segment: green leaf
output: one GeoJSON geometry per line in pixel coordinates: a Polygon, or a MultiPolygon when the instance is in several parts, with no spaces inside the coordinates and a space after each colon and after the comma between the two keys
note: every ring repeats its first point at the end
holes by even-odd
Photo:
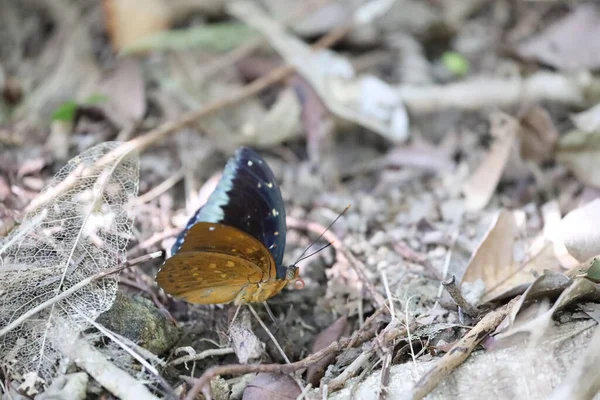
{"type": "Polygon", "coordinates": [[[57,110],[53,113],[52,117],[52,121],[73,121],[75,117],[75,113],[77,108],[77,103],[74,101],[68,101],[59,106],[57,110]]]}
{"type": "Polygon", "coordinates": [[[199,47],[219,52],[225,52],[237,47],[256,35],[255,31],[244,24],[224,22],[226,23],[213,23],[186,29],[179,29],[160,32],[143,37],[130,44],[122,50],[121,54],[142,53],[154,50],[179,50],[199,47]]]}
{"type": "Polygon", "coordinates": [[[587,272],[586,277],[588,279],[595,283],[599,283],[600,281],[600,260],[596,259],[594,259],[590,267],[587,272]]]}
{"type": "Polygon", "coordinates": [[[467,74],[469,70],[469,63],[467,59],[459,53],[451,51],[444,53],[442,57],[442,62],[444,66],[456,76],[463,76],[467,74]]]}
{"type": "Polygon", "coordinates": [[[109,98],[108,96],[101,94],[94,94],[83,101],[83,104],[87,104],[90,105],[108,102],[109,98]]]}

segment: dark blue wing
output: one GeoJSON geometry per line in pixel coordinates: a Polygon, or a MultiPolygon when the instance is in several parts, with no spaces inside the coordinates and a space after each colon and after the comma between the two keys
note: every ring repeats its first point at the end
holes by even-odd
{"type": "Polygon", "coordinates": [[[177,252],[184,240],[188,229],[198,221],[220,223],[234,227],[251,235],[263,243],[272,254],[278,269],[277,276],[286,272],[281,271],[286,237],[285,206],[278,186],[271,170],[267,164],[259,155],[249,148],[243,147],[236,151],[235,156],[229,160],[224,170],[223,175],[215,190],[210,196],[206,204],[197,211],[178,238],[172,249],[173,254],[177,252]]]}

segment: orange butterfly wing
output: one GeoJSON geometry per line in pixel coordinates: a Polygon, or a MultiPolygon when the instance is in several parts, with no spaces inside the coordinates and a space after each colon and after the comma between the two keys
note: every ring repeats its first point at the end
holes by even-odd
{"type": "Polygon", "coordinates": [[[249,235],[235,228],[218,223],[198,222],[189,229],[182,246],[176,254],[165,261],[156,278],[157,283],[169,294],[193,303],[208,304],[227,303],[238,299],[248,303],[249,298],[246,289],[252,292],[259,282],[266,282],[276,277],[275,263],[271,254],[261,242],[249,235]]]}

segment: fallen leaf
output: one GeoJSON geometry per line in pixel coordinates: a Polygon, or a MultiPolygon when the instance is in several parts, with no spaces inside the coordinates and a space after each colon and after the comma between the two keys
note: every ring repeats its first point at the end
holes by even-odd
{"type": "Polygon", "coordinates": [[[478,282],[482,282],[486,286],[481,302],[486,302],[502,298],[506,293],[521,292],[526,289],[522,288],[535,280],[535,273],[541,273],[547,269],[555,269],[559,267],[554,251],[552,243],[540,237],[526,248],[526,255],[519,259],[513,255],[524,252],[518,248],[524,248],[525,244],[518,240],[523,223],[519,223],[520,216],[511,211],[502,210],[499,214],[470,260],[462,280],[461,286],[472,287],[478,282]]]}
{"type": "Polygon", "coordinates": [[[561,273],[553,271],[545,271],[544,274],[539,277],[532,283],[512,309],[509,315],[509,320],[511,324],[515,321],[517,316],[524,304],[544,298],[554,297],[559,295],[570,284],[570,280],[568,277],[561,273]]]}
{"type": "Polygon", "coordinates": [[[573,130],[560,138],[556,155],[556,160],[565,165],[581,182],[600,189],[600,131],[592,132],[585,132],[581,130],[573,130]]]}
{"type": "Polygon", "coordinates": [[[404,142],[408,137],[409,120],[407,111],[397,90],[375,76],[367,75],[357,77],[350,62],[345,58],[329,50],[314,51],[305,43],[294,36],[287,33],[283,26],[265,13],[256,5],[248,1],[237,1],[227,5],[230,13],[262,33],[285,60],[302,76],[310,83],[328,109],[339,118],[355,123],[376,132],[394,142],[404,142]]]}
{"type": "Polygon", "coordinates": [[[543,235],[554,244],[554,254],[556,258],[560,263],[562,267],[569,269],[578,266],[580,262],[570,255],[562,239],[562,229],[561,225],[562,217],[559,202],[556,200],[552,200],[542,205],[540,209],[544,225],[543,228],[543,235]]]}
{"type": "Polygon", "coordinates": [[[535,36],[527,40],[517,47],[517,52],[521,57],[533,59],[557,68],[568,70],[593,69],[600,67],[600,43],[597,39],[600,35],[600,16],[594,4],[579,4],[568,15],[552,24],[535,36]]]}
{"type": "Polygon", "coordinates": [[[515,119],[503,113],[494,113],[490,117],[492,135],[497,139],[477,169],[463,185],[463,190],[465,197],[465,205],[468,211],[478,211],[483,209],[487,205],[495,191],[505,168],[513,147],[516,141],[519,125],[515,119]]]}
{"type": "MultiPolygon", "coordinates": [[[[312,353],[316,353],[339,339],[346,329],[348,325],[348,321],[346,316],[342,316],[336,320],[333,324],[318,334],[312,346],[312,353]]],[[[307,372],[306,381],[315,387],[319,387],[319,381],[324,375],[327,368],[335,359],[336,355],[332,353],[330,357],[327,357],[308,367],[307,372]]]]}
{"type": "Polygon", "coordinates": [[[572,115],[571,118],[576,127],[580,130],[590,133],[600,131],[600,102],[591,108],[585,111],[572,115]]]}
{"type": "Polygon", "coordinates": [[[528,159],[537,162],[541,162],[551,157],[559,137],[558,131],[556,129],[548,112],[543,108],[539,106],[535,106],[528,111],[520,120],[520,135],[521,155],[524,159],[528,159]]]}
{"type": "Polygon", "coordinates": [[[302,392],[293,378],[286,374],[266,373],[259,373],[248,385],[244,391],[242,400],[263,400],[267,399],[272,400],[287,400],[291,399],[295,400],[302,392]]]}
{"type": "Polygon", "coordinates": [[[245,25],[238,23],[223,22],[221,23],[213,23],[196,26],[185,29],[162,31],[145,35],[126,45],[121,51],[121,55],[146,53],[153,51],[177,50],[199,48],[221,52],[227,52],[241,45],[257,34],[245,25]]]}
{"type": "Polygon", "coordinates": [[[581,262],[585,261],[600,254],[600,231],[598,228],[600,225],[600,198],[589,203],[570,212],[562,219],[560,232],[562,236],[562,240],[571,255],[581,262]]]}
{"type": "Polygon", "coordinates": [[[250,314],[245,308],[231,325],[229,331],[229,339],[231,346],[234,350],[240,364],[247,364],[259,360],[264,349],[264,345],[262,343],[254,333],[251,328],[250,314]]]}
{"type": "Polygon", "coordinates": [[[120,59],[120,62],[116,69],[106,78],[100,84],[99,91],[108,97],[109,101],[106,105],[106,113],[110,118],[121,126],[125,126],[130,124],[139,122],[144,116],[146,111],[146,100],[145,85],[141,67],[138,60],[131,58],[120,59]]]}
{"type": "Polygon", "coordinates": [[[576,278],[571,280],[570,284],[560,295],[551,308],[531,320],[513,328],[496,336],[500,340],[509,338],[521,333],[529,333],[532,343],[536,344],[547,334],[552,325],[552,316],[558,311],[580,299],[590,297],[596,297],[597,301],[596,286],[591,282],[584,278],[576,278]]]}
{"type": "Polygon", "coordinates": [[[104,0],[102,1],[104,11],[107,31],[110,37],[113,47],[116,51],[120,51],[130,44],[143,37],[153,33],[168,29],[172,15],[170,6],[168,2],[163,0],[146,0],[142,6],[137,0],[104,0]]]}

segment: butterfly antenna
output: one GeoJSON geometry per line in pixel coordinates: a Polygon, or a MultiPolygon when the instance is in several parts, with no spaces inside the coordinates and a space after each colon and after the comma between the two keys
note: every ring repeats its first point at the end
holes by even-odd
{"type": "Polygon", "coordinates": [[[324,246],[315,251],[314,252],[307,255],[298,259],[296,262],[297,263],[314,255],[327,248],[331,246],[334,242],[329,242],[324,246]]]}
{"type": "Polygon", "coordinates": [[[309,257],[330,246],[333,243],[330,243],[317,251],[309,255],[310,256],[303,257],[310,248],[329,230],[338,219],[344,215],[347,210],[351,207],[350,203],[329,225],[312,243],[308,246],[298,258],[294,264],[294,265],[298,263],[300,261],[309,257]]]}

